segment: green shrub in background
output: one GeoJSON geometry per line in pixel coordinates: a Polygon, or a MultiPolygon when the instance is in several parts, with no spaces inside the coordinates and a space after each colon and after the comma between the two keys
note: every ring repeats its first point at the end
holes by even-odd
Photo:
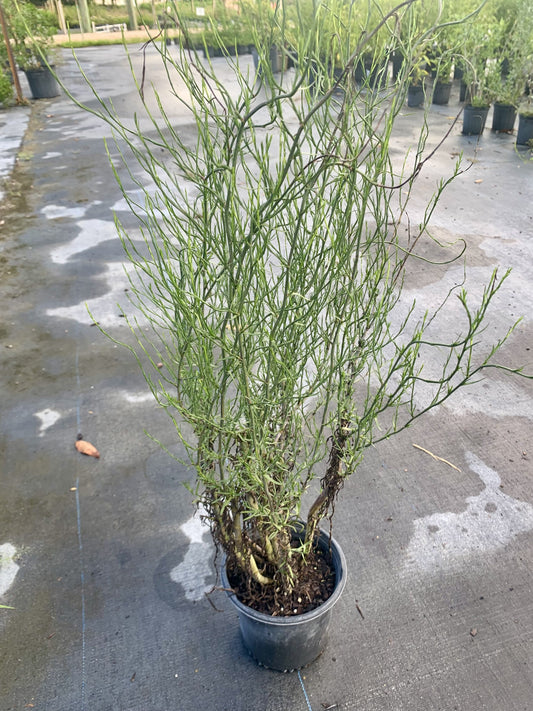
{"type": "Polygon", "coordinates": [[[4,71],[0,69],[0,105],[4,105],[10,102],[13,96],[13,87],[11,81],[9,77],[4,71]]]}
{"type": "MultiPolygon", "coordinates": [[[[128,15],[125,6],[116,7],[112,6],[90,5],[90,13],[91,21],[98,25],[128,23],[128,15]]],[[[67,27],[73,29],[77,29],[80,25],[76,6],[72,5],[70,6],[64,6],[64,14],[67,27]]]]}
{"type": "Polygon", "coordinates": [[[25,70],[39,68],[43,63],[43,59],[46,55],[51,43],[52,35],[57,32],[56,16],[52,13],[38,8],[30,2],[23,0],[2,0],[2,5],[9,35],[11,40],[15,60],[21,69],[25,70]]]}

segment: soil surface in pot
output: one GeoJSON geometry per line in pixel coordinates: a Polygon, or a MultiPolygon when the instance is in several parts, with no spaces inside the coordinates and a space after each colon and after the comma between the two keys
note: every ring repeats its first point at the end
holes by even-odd
{"type": "Polygon", "coordinates": [[[331,564],[329,553],[315,548],[308,557],[305,566],[301,569],[296,586],[291,594],[284,593],[280,588],[274,585],[262,586],[254,581],[245,580],[240,574],[237,568],[228,561],[227,568],[228,579],[232,588],[240,601],[247,606],[262,613],[273,616],[291,616],[308,612],[318,607],[328,599],[334,591],[336,578],[334,569],[331,564]]]}

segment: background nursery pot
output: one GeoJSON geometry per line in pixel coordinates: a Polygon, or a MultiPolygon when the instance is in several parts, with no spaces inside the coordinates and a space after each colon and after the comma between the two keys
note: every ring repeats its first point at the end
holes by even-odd
{"type": "Polygon", "coordinates": [[[480,135],[483,133],[489,109],[489,106],[478,106],[468,105],[464,107],[462,133],[465,135],[480,135]]]}
{"type": "Polygon", "coordinates": [[[504,104],[499,102],[495,102],[493,111],[492,128],[493,131],[513,131],[517,112],[516,107],[510,104],[504,104]]]}
{"type": "Polygon", "coordinates": [[[52,98],[59,95],[59,86],[50,68],[44,66],[39,68],[25,70],[25,74],[32,94],[33,99],[39,99],[52,98]]]}
{"type": "Polygon", "coordinates": [[[437,81],[435,82],[433,94],[432,103],[436,105],[445,105],[449,103],[451,92],[452,84],[449,82],[444,83],[444,82],[437,81]]]}
{"type": "Polygon", "coordinates": [[[424,104],[425,96],[425,91],[423,85],[409,85],[408,90],[407,103],[408,107],[418,107],[424,104]]]}
{"type": "Polygon", "coordinates": [[[533,113],[520,113],[518,126],[517,137],[516,141],[517,145],[528,145],[533,139],[533,113]]]}
{"type": "MultiPolygon", "coordinates": [[[[346,560],[341,548],[336,541],[323,531],[320,531],[317,544],[324,553],[331,551],[331,565],[335,572],[335,587],[331,596],[320,606],[306,613],[287,617],[271,616],[257,611],[239,601],[235,594],[230,593],[228,597],[238,612],[240,629],[244,645],[251,656],[260,664],[271,669],[285,672],[292,671],[305,667],[321,655],[327,644],[332,609],[342,594],[346,581],[346,560]]],[[[221,575],[224,588],[231,589],[224,560],[221,569],[221,575]]]]}

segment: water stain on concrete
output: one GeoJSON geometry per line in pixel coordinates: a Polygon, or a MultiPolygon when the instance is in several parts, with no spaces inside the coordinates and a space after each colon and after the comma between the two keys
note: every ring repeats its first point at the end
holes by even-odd
{"type": "Polygon", "coordinates": [[[60,205],[49,204],[43,207],[41,211],[47,219],[51,219],[53,220],[66,218],[73,219],[80,219],[85,216],[87,209],[86,207],[70,207],[70,208],[60,205]]]}
{"type": "Polygon", "coordinates": [[[98,219],[93,219],[89,220],[83,220],[78,222],[79,234],[72,240],[68,243],[60,246],[51,251],[51,258],[54,263],[61,264],[66,264],[71,258],[91,249],[100,244],[109,240],[118,240],[117,232],[114,223],[98,219]]]}
{"type": "Polygon", "coordinates": [[[466,510],[460,513],[448,512],[437,513],[417,519],[413,523],[414,531],[405,554],[404,573],[418,572],[430,575],[455,569],[474,558],[488,555],[502,549],[520,534],[533,530],[533,506],[526,502],[515,499],[502,492],[500,475],[472,453],[467,452],[466,457],[471,471],[477,474],[486,486],[477,496],[466,497],[466,510]]]}
{"type": "Polygon", "coordinates": [[[39,429],[39,437],[43,437],[47,429],[51,427],[60,419],[61,415],[60,413],[56,411],[49,408],[46,408],[43,410],[35,413],[35,417],[39,418],[41,422],[39,429]]]}
{"type": "Polygon", "coordinates": [[[188,537],[189,543],[187,551],[182,562],[170,571],[170,577],[173,582],[180,584],[183,588],[187,600],[197,601],[203,598],[205,594],[212,589],[212,582],[213,570],[211,561],[213,552],[210,538],[207,542],[204,537],[209,533],[209,529],[202,519],[203,510],[199,508],[197,512],[179,528],[188,537]]]}
{"type": "Polygon", "coordinates": [[[9,589],[13,583],[17,574],[19,567],[14,560],[17,551],[11,543],[6,543],[1,545],[0,546],[0,597],[2,597],[9,589]]]}
{"type": "Polygon", "coordinates": [[[105,265],[105,269],[99,278],[107,284],[107,292],[101,296],[94,298],[88,298],[69,306],[47,309],[46,314],[54,317],[73,320],[81,324],[93,324],[90,313],[98,323],[105,328],[117,325],[121,307],[125,309],[131,305],[125,293],[130,284],[126,273],[132,271],[132,267],[121,262],[110,262],[105,265]]]}

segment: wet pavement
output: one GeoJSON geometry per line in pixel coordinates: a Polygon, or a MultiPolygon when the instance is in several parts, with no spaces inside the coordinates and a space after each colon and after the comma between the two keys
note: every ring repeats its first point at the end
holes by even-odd
{"type": "MultiPolygon", "coordinates": [[[[190,496],[182,485],[192,474],[168,456],[146,432],[179,455],[170,418],[156,407],[130,353],[101,334],[87,310],[120,342],[132,339],[120,309],[130,313],[123,253],[113,222],[115,213],[135,230],[108,164],[103,138],[110,135],[104,125],[63,96],[0,113],[0,171],[8,177],[0,205],[0,375],[2,396],[0,414],[0,603],[15,609],[0,609],[0,710],[91,711],[283,711],[337,709],[364,711],[530,711],[533,697],[533,383],[494,372],[405,433],[369,452],[356,475],[347,484],[337,504],[335,535],[344,548],[349,568],[348,585],[335,611],[329,645],[322,657],[302,673],[281,674],[256,667],[242,648],[235,616],[223,593],[205,594],[215,582],[209,538],[194,517],[190,496]],[[73,446],[79,433],[99,449],[100,459],[81,456],[73,446]]],[[[460,151],[474,163],[449,189],[432,219],[436,237],[446,240],[466,239],[472,275],[466,287],[475,295],[497,265],[514,269],[494,304],[486,336],[499,336],[519,315],[524,317],[501,354],[505,364],[533,363],[533,164],[527,151],[515,149],[513,135],[485,132],[480,141],[460,135],[460,121],[420,180],[410,214],[414,223],[441,175],[448,175],[460,151]]],[[[78,56],[91,79],[127,121],[140,108],[121,47],[79,49],[78,56]]],[[[438,289],[462,280],[460,267],[444,266],[412,274],[406,293],[428,307],[438,289]]],[[[81,80],[71,55],[63,49],[59,73],[78,98],[95,107],[96,101],[81,80]]],[[[456,86],[449,107],[431,107],[431,145],[435,144],[460,108],[456,86]]],[[[394,155],[401,159],[421,120],[420,112],[407,110],[400,120],[394,155]]],[[[182,131],[195,135],[186,112],[172,103],[173,118],[182,131]]],[[[153,49],[147,52],[150,79],[161,80],[153,49]]],[[[445,327],[454,328],[454,310],[445,327]]],[[[136,67],[142,54],[133,47],[136,67]]]]}

